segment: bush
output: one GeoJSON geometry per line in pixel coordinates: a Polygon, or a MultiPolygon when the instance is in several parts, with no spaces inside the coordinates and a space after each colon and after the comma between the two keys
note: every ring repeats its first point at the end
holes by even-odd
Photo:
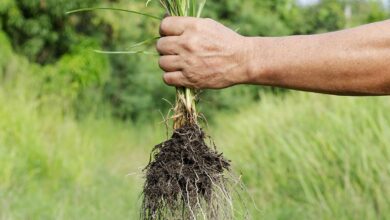
{"type": "Polygon", "coordinates": [[[12,44],[16,51],[26,56],[32,61],[37,62],[41,64],[52,63],[64,54],[69,52],[72,45],[77,43],[78,35],[89,34],[93,34],[96,27],[101,26],[101,21],[95,20],[88,14],[74,16],[70,19],[67,19],[65,12],[72,9],[98,4],[99,0],[86,0],[82,1],[72,0],[6,0],[0,7],[0,15],[2,22],[2,28],[8,34],[12,40],[12,44]]]}

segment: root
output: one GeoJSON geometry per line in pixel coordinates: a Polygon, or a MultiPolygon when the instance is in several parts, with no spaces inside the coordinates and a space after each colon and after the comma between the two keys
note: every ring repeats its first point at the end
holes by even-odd
{"type": "Polygon", "coordinates": [[[143,193],[144,197],[141,218],[145,220],[164,219],[232,219],[232,202],[228,187],[229,178],[224,173],[229,172],[230,162],[223,157],[223,155],[208,147],[205,143],[205,133],[196,125],[191,125],[175,130],[171,139],[158,145],[154,149],[154,158],[145,169],[146,173],[146,180],[143,193]]]}

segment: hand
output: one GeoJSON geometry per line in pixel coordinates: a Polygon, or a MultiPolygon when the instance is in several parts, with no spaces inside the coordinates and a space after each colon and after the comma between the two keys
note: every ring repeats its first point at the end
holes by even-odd
{"type": "Polygon", "coordinates": [[[157,50],[161,55],[159,62],[160,67],[165,71],[163,79],[166,84],[179,87],[184,87],[200,89],[216,89],[225,88],[237,84],[242,83],[246,80],[248,73],[248,65],[250,58],[250,45],[247,39],[222,25],[214,20],[189,17],[166,17],[161,24],[160,31],[161,37],[156,46],[157,50]]]}

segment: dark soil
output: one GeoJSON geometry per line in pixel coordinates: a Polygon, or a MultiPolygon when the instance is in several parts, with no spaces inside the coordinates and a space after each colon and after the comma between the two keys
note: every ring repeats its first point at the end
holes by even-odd
{"type": "Polygon", "coordinates": [[[223,200],[230,197],[227,193],[224,172],[229,170],[230,165],[230,161],[226,160],[223,155],[208,147],[205,142],[205,133],[196,125],[182,127],[174,132],[171,139],[156,146],[155,145],[153,159],[146,168],[146,180],[143,192],[144,196],[143,207],[141,214],[142,219],[195,219],[199,217],[210,219],[220,219],[219,214],[221,208],[223,208],[223,200]]]}

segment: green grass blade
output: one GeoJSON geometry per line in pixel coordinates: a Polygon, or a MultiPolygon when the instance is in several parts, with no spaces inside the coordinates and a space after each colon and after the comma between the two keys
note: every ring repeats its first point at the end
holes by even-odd
{"type": "Polygon", "coordinates": [[[122,54],[139,54],[150,55],[154,55],[159,56],[159,54],[154,52],[144,51],[143,50],[137,51],[108,51],[98,50],[94,50],[94,52],[101,54],[117,55],[122,54]]]}
{"type": "Polygon", "coordinates": [[[85,12],[99,10],[105,10],[118,11],[130,13],[140,15],[154,19],[158,20],[162,20],[162,18],[152,15],[143,13],[141,12],[130,10],[116,8],[98,7],[96,8],[83,8],[70,11],[66,12],[66,14],[70,14],[82,12],[85,12]]]}
{"type": "Polygon", "coordinates": [[[196,17],[200,17],[202,12],[207,0],[203,0],[199,5],[198,11],[196,17]]]}
{"type": "Polygon", "coordinates": [[[195,12],[197,11],[196,2],[195,0],[191,0],[190,3],[189,12],[190,10],[189,16],[194,16],[198,13],[195,12]]]}
{"type": "Polygon", "coordinates": [[[128,49],[130,49],[144,45],[146,45],[150,43],[153,43],[157,40],[161,38],[162,37],[153,37],[155,38],[148,39],[141,42],[135,44],[127,48],[128,49]]]}

